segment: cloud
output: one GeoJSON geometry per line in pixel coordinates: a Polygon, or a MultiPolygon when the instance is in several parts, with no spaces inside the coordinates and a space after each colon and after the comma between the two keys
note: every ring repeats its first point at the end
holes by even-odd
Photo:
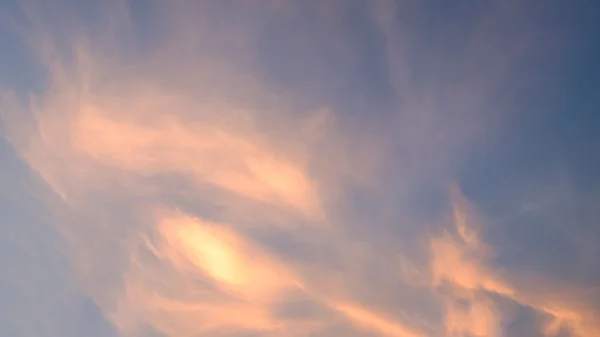
{"type": "MultiPolygon", "coordinates": [[[[2,121],[9,126],[7,136],[21,157],[51,188],[59,200],[49,200],[61,222],[59,229],[68,244],[66,250],[82,288],[96,302],[124,336],[143,335],[147,328],[169,336],[177,336],[255,331],[277,335],[325,328],[322,324],[279,320],[273,311],[284,292],[297,289],[353,322],[370,313],[359,306],[338,305],[338,299],[329,299],[317,284],[305,285],[299,271],[262,249],[243,232],[253,228],[276,227],[293,228],[300,224],[316,226],[326,235],[332,220],[326,209],[327,199],[336,196],[335,186],[342,180],[358,178],[366,163],[344,167],[348,159],[338,156],[342,140],[336,137],[332,117],[327,108],[316,107],[311,111],[294,111],[281,97],[275,97],[251,76],[236,73],[231,67],[197,49],[198,59],[176,60],[170,52],[143,56],[135,70],[114,60],[113,42],[104,46],[92,45],[84,35],[68,41],[69,50],[58,50],[59,41],[47,35],[31,41],[49,75],[49,88],[23,105],[9,93],[4,96],[2,121]],[[186,181],[185,199],[193,203],[202,203],[214,211],[192,217],[161,201],[165,188],[159,181],[165,176],[176,176],[186,181]],[[329,166],[315,173],[315,161],[327,157],[329,166]],[[174,73],[187,74],[173,85],[170,78],[174,73]],[[336,176],[328,182],[324,181],[333,167],[336,176]],[[127,208],[119,211],[117,205],[126,200],[127,208]],[[155,68],[160,61],[169,66],[155,68]]],[[[401,325],[370,319],[360,325],[376,329],[398,329],[401,325]]],[[[182,52],[190,47],[186,41],[166,41],[182,52]]],[[[189,27],[181,25],[178,36],[183,37],[189,27]]]]}
{"type": "Polygon", "coordinates": [[[469,334],[477,336],[500,336],[504,318],[501,312],[495,309],[494,302],[490,295],[497,295],[533,309],[550,317],[549,323],[541,330],[548,336],[558,335],[565,326],[573,336],[587,337],[595,335],[600,332],[597,312],[587,301],[574,295],[568,286],[551,286],[552,280],[545,279],[531,280],[523,280],[523,275],[497,270],[491,267],[491,248],[480,240],[476,226],[481,223],[474,209],[453,187],[452,194],[454,199],[453,222],[455,226],[454,234],[447,234],[431,239],[432,259],[432,284],[437,287],[447,285],[451,288],[446,296],[447,302],[446,330],[448,336],[464,336],[469,334]],[[559,295],[565,292],[572,293],[566,296],[559,295]]]}
{"type": "Polygon", "coordinates": [[[346,315],[359,326],[363,326],[374,329],[384,335],[404,337],[413,337],[424,336],[421,332],[415,331],[402,325],[381,317],[358,306],[350,304],[338,304],[335,308],[346,315]]]}
{"type": "Polygon", "coordinates": [[[235,4],[180,1],[148,4],[146,15],[135,3],[114,2],[102,7],[109,23],[97,27],[73,20],[61,25],[63,15],[77,18],[79,13],[44,15],[40,4],[28,7],[27,16],[36,28],[24,29],[33,53],[47,73],[47,87],[23,100],[19,93],[4,91],[0,99],[0,116],[6,138],[24,163],[43,180],[52,192],[44,197],[56,220],[78,288],[95,303],[121,336],[314,336],[338,333],[407,337],[505,336],[513,305],[530,308],[542,316],[537,329],[551,337],[567,329],[574,337],[600,335],[597,310],[586,296],[592,291],[542,277],[529,277],[494,264],[496,249],[484,236],[489,221],[456,185],[448,189],[447,182],[457,180],[458,166],[484,134],[498,132],[513,116],[509,114],[496,119],[498,126],[486,127],[492,114],[483,109],[496,91],[512,80],[512,67],[527,54],[528,33],[517,38],[505,31],[503,18],[511,18],[518,27],[527,27],[521,14],[497,5],[473,13],[474,37],[466,38],[459,27],[445,37],[461,46],[458,54],[448,54],[440,37],[427,35],[409,16],[433,20],[419,4],[384,2],[371,4],[266,2],[235,4]],[[498,47],[485,39],[506,37],[498,47]],[[289,54],[277,55],[284,45],[291,48],[289,54]],[[462,59],[476,59],[475,65],[462,63],[462,59]],[[431,58],[437,51],[449,58],[431,58]]]}

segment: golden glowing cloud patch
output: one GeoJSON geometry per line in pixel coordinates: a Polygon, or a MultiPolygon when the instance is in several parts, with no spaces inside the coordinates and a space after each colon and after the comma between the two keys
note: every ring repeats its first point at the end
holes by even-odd
{"type": "Polygon", "coordinates": [[[294,286],[297,282],[292,278],[290,272],[278,264],[226,226],[178,215],[161,220],[160,227],[168,253],[172,258],[172,262],[178,265],[183,264],[182,258],[209,275],[217,282],[232,288],[237,291],[249,296],[276,291],[286,287],[294,286]]]}

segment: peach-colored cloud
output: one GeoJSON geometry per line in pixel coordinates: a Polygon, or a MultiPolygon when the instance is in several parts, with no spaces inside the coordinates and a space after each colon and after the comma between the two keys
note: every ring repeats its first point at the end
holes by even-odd
{"type": "Polygon", "coordinates": [[[241,238],[230,228],[221,224],[209,223],[180,215],[174,215],[162,220],[159,230],[166,246],[166,251],[171,263],[175,266],[183,266],[186,262],[192,264],[194,268],[202,270],[219,283],[251,297],[263,295],[267,292],[277,291],[286,287],[301,287],[290,272],[241,238]]]}
{"type": "MultiPolygon", "coordinates": [[[[34,42],[34,51],[48,71],[49,87],[22,105],[14,95],[2,94],[0,116],[14,149],[62,200],[53,204],[69,247],[67,252],[82,289],[95,301],[124,337],[144,336],[147,326],[169,337],[206,336],[253,331],[263,336],[306,336],[326,330],[340,316],[354,328],[383,336],[420,337],[503,336],[503,323],[510,318],[494,300],[495,295],[542,312],[550,318],[544,330],[550,337],[566,326],[576,337],[600,336],[598,319],[590,305],[571,296],[559,297],[556,291],[527,291],[512,282],[516,276],[492,266],[493,250],[482,238],[483,221],[456,187],[449,193],[453,206],[447,231],[426,241],[430,255],[423,268],[403,255],[405,246],[383,247],[381,241],[396,242],[371,223],[359,225],[372,230],[356,235],[350,227],[356,219],[341,212],[358,207],[352,200],[352,186],[369,185],[368,191],[396,208],[399,201],[384,192],[389,188],[404,189],[415,180],[431,178],[420,171],[453,155],[456,144],[437,133],[448,128],[439,120],[436,105],[427,94],[410,97],[402,107],[410,117],[389,123],[394,135],[374,135],[329,106],[297,107],[306,97],[271,84],[249,64],[259,55],[255,49],[255,24],[244,25],[243,16],[218,30],[210,29],[179,1],[168,14],[166,38],[155,50],[129,61],[111,29],[107,45],[84,35],[68,40],[66,52],[48,36],[34,42]],[[320,248],[324,253],[301,262],[280,255],[250,234],[257,227],[302,237],[305,250],[320,248]],[[332,312],[306,318],[281,318],[275,310],[294,291],[332,312]],[[439,323],[434,316],[409,320],[403,311],[416,310],[431,296],[444,313],[439,323]],[[423,294],[423,298],[398,304],[394,311],[384,297],[415,290],[423,294]],[[390,143],[400,143],[401,161],[410,163],[398,170],[390,143]],[[160,181],[174,177],[183,181],[179,195],[160,181]],[[371,265],[382,260],[398,264],[369,275],[371,265]],[[382,166],[400,172],[393,182],[379,175],[382,166]],[[172,192],[184,200],[164,200],[172,192]]],[[[389,48],[394,85],[403,90],[411,89],[399,46],[389,48]]],[[[373,13],[389,39],[395,6],[389,1],[373,13]]],[[[346,7],[341,3],[320,6],[317,12],[330,20],[346,7]]],[[[272,8],[288,15],[295,7],[275,1],[272,8]]],[[[415,226],[412,218],[391,218],[394,225],[415,226]]]]}
{"type": "MultiPolygon", "coordinates": [[[[291,117],[292,112],[280,109],[274,123],[292,123],[300,130],[287,132],[288,138],[278,138],[255,126],[256,120],[268,115],[260,110],[264,105],[287,109],[286,104],[263,102],[258,96],[256,106],[237,106],[228,102],[231,93],[195,91],[192,86],[181,90],[165,87],[163,83],[140,83],[134,76],[131,80],[85,44],[74,44],[75,60],[70,63],[50,52],[55,47],[46,40],[42,49],[52,85],[43,95],[33,97],[29,106],[13,105],[2,113],[2,119],[13,126],[8,136],[23,158],[65,203],[56,211],[64,217],[61,230],[71,245],[69,254],[82,285],[124,336],[143,335],[144,327],[148,326],[168,336],[190,336],[239,331],[258,331],[276,336],[304,336],[327,325],[327,317],[301,322],[280,319],[271,311],[286,290],[296,289],[366,329],[392,335],[411,336],[401,324],[379,318],[357,305],[337,305],[338,301],[352,301],[350,293],[335,300],[316,283],[304,285],[299,269],[286,265],[244,236],[239,230],[247,221],[281,224],[297,221],[325,225],[328,220],[323,192],[345,176],[356,176],[363,164],[352,159],[327,156],[327,167],[335,167],[337,176],[331,181],[317,180],[333,176],[324,172],[312,176],[313,157],[327,155],[327,146],[339,146],[335,141],[319,149],[331,121],[326,108],[301,118],[291,117]],[[219,206],[217,217],[240,222],[218,222],[174,211],[152,199],[160,190],[151,179],[163,175],[172,175],[184,178],[192,184],[193,199],[219,206]],[[139,202],[130,211],[138,220],[126,227],[97,218],[83,225],[73,218],[86,219],[102,200],[95,193],[124,193],[139,202]],[[102,277],[110,282],[100,282],[96,276],[99,261],[110,273],[102,277]],[[291,122],[282,122],[288,114],[291,122]],[[201,192],[209,186],[210,194],[201,192]]],[[[193,85],[203,88],[210,87],[201,72],[193,85]]],[[[227,69],[220,73],[206,60],[211,75],[229,76],[227,69]]],[[[160,78],[160,72],[149,68],[145,72],[160,78]]],[[[109,218],[111,211],[99,211],[109,218]]]]}
{"type": "Polygon", "coordinates": [[[340,303],[335,305],[335,309],[336,309],[344,314],[357,326],[376,331],[386,336],[403,337],[415,337],[426,336],[422,333],[415,329],[382,317],[357,305],[349,303],[340,303]]]}
{"type": "Polygon", "coordinates": [[[141,326],[149,325],[168,336],[192,336],[223,331],[280,331],[286,324],[277,320],[270,311],[270,305],[285,288],[299,288],[289,271],[223,224],[211,223],[176,212],[160,211],[156,215],[158,240],[153,243],[146,242],[156,261],[152,263],[137,264],[125,274],[125,287],[113,315],[117,325],[124,331],[135,334],[141,326]],[[171,272],[163,273],[157,272],[161,264],[171,272]]]}
{"type": "Polygon", "coordinates": [[[445,322],[446,336],[488,336],[492,337],[501,335],[500,317],[492,300],[486,299],[476,299],[472,298],[467,301],[467,304],[458,305],[455,303],[450,302],[446,304],[447,316],[445,322]]]}
{"type": "MultiPolygon", "coordinates": [[[[566,289],[533,293],[522,290],[508,281],[516,276],[510,275],[502,279],[500,272],[490,267],[491,250],[480,238],[475,228],[477,219],[474,209],[455,187],[451,193],[453,197],[453,220],[456,235],[447,234],[431,239],[432,258],[431,269],[432,284],[436,287],[446,285],[451,287],[449,294],[444,295],[447,310],[446,329],[448,336],[464,336],[468,333],[477,336],[501,336],[502,313],[494,309],[494,305],[487,293],[499,295],[550,316],[550,321],[542,330],[549,336],[557,335],[562,327],[569,329],[574,336],[589,337],[597,335],[600,331],[600,321],[594,311],[582,302],[571,302],[560,295],[560,291],[570,291],[566,289]],[[455,305],[455,300],[466,301],[467,305],[455,305]]],[[[546,280],[539,280],[538,288],[543,290],[546,280]]]]}
{"type": "MultiPolygon", "coordinates": [[[[290,206],[309,215],[319,214],[318,196],[315,184],[301,168],[283,155],[268,149],[257,136],[251,137],[223,129],[215,125],[184,125],[168,118],[159,121],[160,125],[144,126],[141,120],[126,121],[121,122],[109,119],[102,111],[108,111],[118,114],[120,109],[100,107],[96,108],[84,106],[80,109],[78,117],[72,133],[72,144],[75,149],[104,164],[144,174],[154,174],[162,172],[173,172],[190,175],[200,183],[208,183],[240,195],[254,200],[290,206]]],[[[161,102],[154,102],[156,109],[185,109],[185,106],[161,106],[161,102]]],[[[121,102],[123,108],[137,109],[126,102],[121,102]]],[[[215,111],[215,113],[228,113],[225,111],[215,111]]]]}
{"type": "Polygon", "coordinates": [[[500,336],[501,313],[494,308],[493,301],[485,295],[485,292],[492,292],[510,297],[513,291],[496,277],[480,260],[482,254],[488,253],[479,250],[481,243],[474,232],[468,226],[465,211],[455,204],[453,220],[456,226],[457,238],[453,238],[448,234],[444,237],[436,238],[431,241],[432,257],[432,285],[435,287],[450,286],[450,292],[445,293],[443,302],[447,311],[445,321],[446,336],[452,337],[473,336],[500,336]]]}
{"type": "Polygon", "coordinates": [[[151,265],[141,265],[130,270],[125,276],[126,287],[113,316],[117,325],[124,331],[134,335],[140,325],[148,324],[169,336],[183,336],[223,331],[261,331],[266,334],[283,334],[287,336],[302,336],[323,328],[329,319],[325,317],[316,320],[296,322],[278,319],[270,307],[281,299],[286,290],[296,289],[342,315],[352,324],[361,329],[380,333],[386,336],[411,337],[426,336],[418,329],[374,313],[348,298],[340,299],[320,289],[320,284],[304,284],[298,270],[290,269],[272,256],[268,255],[257,246],[233,231],[227,225],[207,222],[178,212],[160,211],[157,215],[159,239],[154,243],[145,243],[153,255],[171,268],[173,274],[156,274],[151,265]],[[204,282],[209,282],[217,287],[218,291],[211,290],[212,295],[206,293],[199,284],[174,282],[174,278],[198,278],[209,277],[204,282]],[[166,293],[178,293],[176,298],[169,297],[166,293]],[[162,290],[165,287],[177,287],[177,290],[162,290]]]}

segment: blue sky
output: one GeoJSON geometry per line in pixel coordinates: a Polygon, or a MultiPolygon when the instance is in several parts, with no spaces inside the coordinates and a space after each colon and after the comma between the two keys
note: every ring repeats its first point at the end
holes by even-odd
{"type": "Polygon", "coordinates": [[[600,335],[600,157],[596,153],[600,143],[600,85],[599,7],[591,1],[278,1],[34,1],[0,0],[0,285],[0,335],[64,337],[302,336],[499,337],[533,336],[590,337],[600,335]]]}

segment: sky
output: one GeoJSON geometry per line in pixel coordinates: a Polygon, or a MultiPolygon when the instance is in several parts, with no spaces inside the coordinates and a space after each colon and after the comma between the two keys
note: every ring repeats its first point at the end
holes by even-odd
{"type": "Polygon", "coordinates": [[[0,337],[230,337],[600,337],[600,128],[600,6],[593,1],[281,0],[103,0],[0,0],[0,337]]]}

